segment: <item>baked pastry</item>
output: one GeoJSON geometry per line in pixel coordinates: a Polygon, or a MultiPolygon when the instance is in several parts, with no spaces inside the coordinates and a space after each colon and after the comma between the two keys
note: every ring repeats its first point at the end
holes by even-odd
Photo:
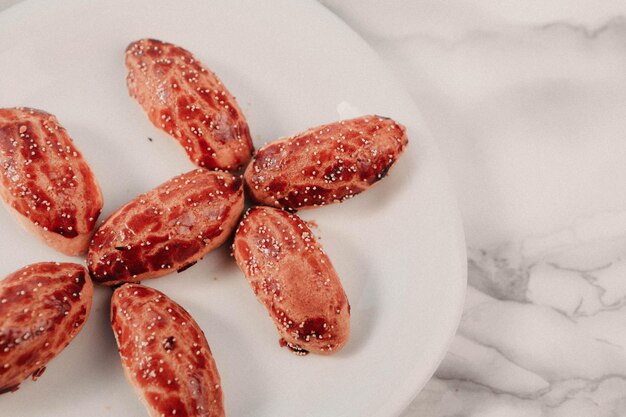
{"type": "Polygon", "coordinates": [[[231,171],[237,170],[248,162],[254,149],[246,120],[233,95],[228,91],[219,78],[187,50],[173,44],[151,39],[141,39],[130,44],[126,50],[127,84],[130,94],[142,107],[153,124],[177,140],[183,147],[191,161],[199,167],[231,171]]]}
{"type": "Polygon", "coordinates": [[[0,195],[10,210],[28,231],[37,236],[50,246],[67,255],[79,255],[85,253],[103,204],[103,200],[100,188],[88,164],[74,145],[66,130],[60,125],[54,116],[43,111],[29,108],[8,108],[0,110],[0,195]]]}
{"type": "Polygon", "coordinates": [[[94,282],[106,285],[113,285],[125,282],[133,282],[159,277],[175,271],[181,271],[191,266],[208,252],[220,246],[234,229],[243,211],[244,198],[241,178],[228,173],[197,169],[176,177],[120,207],[101,224],[94,235],[87,257],[87,264],[94,282]]]}
{"type": "Polygon", "coordinates": [[[247,279],[258,300],[265,306],[281,336],[280,344],[299,354],[311,352],[327,355],[339,351],[347,341],[349,336],[350,308],[348,300],[334,267],[306,224],[294,214],[270,207],[253,207],[245,215],[236,232],[233,247],[235,260],[247,279]]]}
{"type": "Polygon", "coordinates": [[[81,330],[89,315],[92,303],[93,285],[85,268],[76,264],[47,262],[29,265],[11,274],[0,282],[0,393],[17,390],[21,382],[32,375],[33,381],[42,375],[47,364],[67,346],[81,330]]]}
{"type": "Polygon", "coordinates": [[[257,204],[266,205],[292,210],[304,209],[343,201],[364,191],[384,177],[408,144],[405,128],[390,118],[373,115],[341,121],[313,128],[293,136],[272,142],[259,149],[246,169],[244,177],[248,193],[257,204]]]}
{"type": "Polygon", "coordinates": [[[111,321],[126,378],[147,408],[150,416],[224,417],[223,396],[219,374],[204,334],[198,325],[185,309],[162,293],[152,288],[137,284],[125,284],[114,291],[111,302],[111,321]]]}

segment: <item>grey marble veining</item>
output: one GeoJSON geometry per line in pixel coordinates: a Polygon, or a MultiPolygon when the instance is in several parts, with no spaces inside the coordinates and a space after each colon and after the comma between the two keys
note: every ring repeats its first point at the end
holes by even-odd
{"type": "MultiPolygon", "coordinates": [[[[613,231],[609,239],[599,243],[598,237],[571,239],[565,237],[576,236],[576,230],[565,230],[541,238],[498,247],[490,251],[472,250],[469,257],[469,288],[463,317],[456,337],[446,357],[434,377],[406,412],[405,416],[626,416],[626,338],[623,329],[626,324],[626,233],[621,216],[612,216],[602,223],[613,231]]],[[[583,222],[579,228],[591,226],[583,222]]]]}

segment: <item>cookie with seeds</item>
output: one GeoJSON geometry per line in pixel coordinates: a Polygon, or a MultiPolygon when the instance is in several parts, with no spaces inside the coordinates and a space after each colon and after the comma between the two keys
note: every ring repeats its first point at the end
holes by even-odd
{"type": "Polygon", "coordinates": [[[29,265],[11,274],[0,282],[0,393],[14,391],[18,389],[20,383],[30,376],[35,380],[42,375],[47,364],[63,350],[81,330],[89,315],[92,303],[93,285],[85,268],[77,264],[48,262],[29,265]]]}
{"type": "Polygon", "coordinates": [[[253,207],[248,211],[239,225],[235,235],[233,251],[236,262],[246,277],[259,302],[264,305],[281,335],[280,344],[288,347],[297,354],[316,353],[326,355],[339,351],[348,340],[350,324],[350,305],[339,278],[330,260],[305,223],[296,215],[272,207],[253,207]]]}
{"type": "Polygon", "coordinates": [[[74,145],[66,130],[60,125],[54,116],[43,111],[30,108],[0,108],[0,194],[5,204],[26,229],[52,247],[65,254],[74,256],[85,253],[103,204],[102,194],[93,173],[83,157],[74,145]]]}
{"type": "Polygon", "coordinates": [[[94,282],[106,285],[113,285],[125,282],[133,282],[159,277],[175,271],[181,271],[191,266],[207,253],[223,244],[235,227],[243,211],[244,197],[241,177],[224,172],[197,169],[176,177],[125,204],[109,216],[96,231],[90,244],[87,260],[89,270],[94,282]]]}
{"type": "Polygon", "coordinates": [[[162,293],[152,288],[137,284],[125,284],[114,291],[111,302],[111,322],[126,378],[147,408],[150,416],[224,417],[223,396],[219,374],[209,346],[202,330],[185,309],[162,293]]]}
{"type": "Polygon", "coordinates": [[[364,191],[384,177],[408,144],[405,127],[389,118],[374,115],[370,115],[319,126],[293,136],[272,142],[259,149],[246,169],[244,176],[247,191],[256,203],[291,210],[296,210],[315,207],[343,201],[364,191]]]}
{"type": "Polygon", "coordinates": [[[130,44],[126,49],[125,60],[128,72],[127,84],[130,95],[139,103],[155,126],[167,133],[180,143],[193,163],[203,168],[233,171],[243,167],[249,160],[253,150],[253,146],[247,122],[234,97],[217,76],[188,51],[173,44],[153,39],[141,39],[130,44]]]}

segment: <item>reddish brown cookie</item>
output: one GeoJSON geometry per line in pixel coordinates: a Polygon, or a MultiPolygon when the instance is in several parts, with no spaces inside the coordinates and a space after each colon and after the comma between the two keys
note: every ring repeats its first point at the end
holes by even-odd
{"type": "Polygon", "coordinates": [[[67,255],[78,255],[86,252],[88,243],[103,205],[102,195],[93,173],[65,130],[52,115],[39,110],[26,108],[0,109],[0,196],[24,226],[28,230],[52,247],[67,255]]]}
{"type": "Polygon", "coordinates": [[[249,210],[237,229],[233,249],[236,261],[248,280],[258,300],[266,307],[282,338],[281,345],[286,345],[297,353],[307,353],[332,354],[341,349],[349,337],[350,306],[338,276],[328,257],[304,222],[294,214],[270,207],[254,207],[249,210]]]}
{"type": "Polygon", "coordinates": [[[115,290],[111,303],[111,322],[127,379],[153,417],[169,416],[184,417],[217,417],[224,416],[223,396],[219,374],[204,334],[198,325],[185,309],[159,291],[137,284],[126,284],[115,290]]]}
{"type": "Polygon", "coordinates": [[[197,169],[176,177],[122,206],[103,222],[94,235],[87,257],[88,268],[94,281],[107,285],[151,279],[188,268],[207,253],[221,245],[234,229],[242,213],[244,200],[241,178],[228,173],[197,169]]]}
{"type": "Polygon", "coordinates": [[[91,308],[93,292],[93,285],[84,267],[71,263],[57,263],[49,262],[29,265],[11,274],[0,282],[0,393],[17,390],[20,383],[32,374],[33,380],[42,375],[47,363],[60,353],[80,331],[87,319],[91,308]]]}
{"type": "Polygon", "coordinates": [[[153,124],[170,135],[182,145],[192,162],[200,167],[232,171],[244,166],[249,160],[254,149],[246,120],[233,95],[228,91],[219,78],[189,52],[178,46],[152,39],[141,39],[130,44],[126,50],[127,84],[131,96],[139,102],[153,124]]]}
{"type": "Polygon", "coordinates": [[[370,115],[316,127],[288,138],[277,140],[259,149],[244,173],[245,183],[252,198],[259,204],[294,210],[340,202],[364,191],[385,176],[407,145],[408,141],[404,127],[391,119],[378,116],[370,115]]]}

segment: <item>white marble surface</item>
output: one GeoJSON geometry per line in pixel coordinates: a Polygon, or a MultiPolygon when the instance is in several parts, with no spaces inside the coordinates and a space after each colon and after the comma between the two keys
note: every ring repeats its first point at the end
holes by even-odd
{"type": "MultiPolygon", "coordinates": [[[[455,183],[469,246],[469,286],[463,318],[451,348],[434,377],[408,409],[403,417],[626,416],[626,163],[626,1],[541,0],[461,0],[457,1],[361,0],[321,0],[368,41],[411,92],[440,145],[455,183]]],[[[20,0],[0,0],[1,9],[20,0]]]]}
{"type": "Polygon", "coordinates": [[[404,417],[528,416],[573,417],[626,416],[626,154],[626,2],[589,2],[569,0],[488,1],[387,1],[384,6],[373,0],[322,0],[325,4],[357,30],[378,52],[409,89],[440,144],[454,181],[465,226],[469,252],[469,285],[463,317],[456,337],[437,373],[405,413],[404,417]]]}

